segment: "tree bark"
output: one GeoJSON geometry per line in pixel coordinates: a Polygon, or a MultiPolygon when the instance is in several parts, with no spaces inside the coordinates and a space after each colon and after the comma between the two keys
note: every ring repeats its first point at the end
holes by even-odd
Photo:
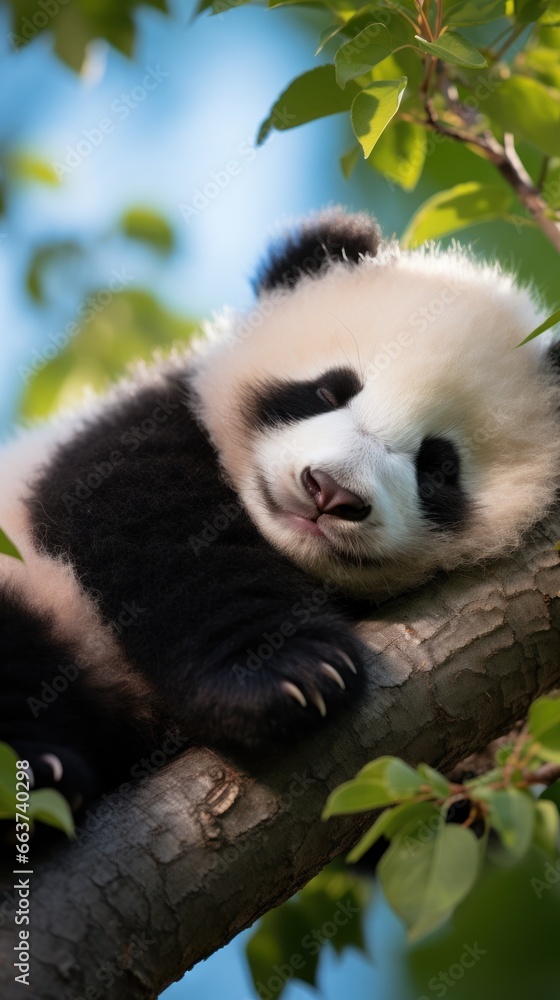
{"type": "Polygon", "coordinates": [[[302,886],[331,859],[349,848],[372,820],[371,814],[320,820],[327,793],[374,757],[394,753],[413,763],[423,760],[446,771],[524,718],[531,700],[560,683],[560,564],[553,545],[560,536],[560,516],[554,515],[532,534],[521,551],[502,561],[441,577],[377,610],[359,627],[371,650],[370,691],[359,710],[309,740],[254,761],[195,747],[141,783],[131,783],[100,802],[73,844],[61,846],[41,861],[37,856],[31,880],[31,971],[29,988],[14,982],[15,912],[11,876],[4,882],[0,908],[0,991],[4,1000],[26,996],[35,1000],[147,1000],[302,886]]]}

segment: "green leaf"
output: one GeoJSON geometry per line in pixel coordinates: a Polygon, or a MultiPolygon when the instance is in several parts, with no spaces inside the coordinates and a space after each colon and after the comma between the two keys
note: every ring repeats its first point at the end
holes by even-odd
{"type": "Polygon", "coordinates": [[[357,780],[377,781],[381,782],[394,799],[403,798],[408,798],[419,793],[422,788],[423,782],[416,770],[399,758],[391,756],[384,756],[373,761],[364,766],[358,773],[357,780]]]}
{"type": "Polygon", "coordinates": [[[415,38],[418,47],[429,54],[449,63],[460,66],[471,68],[484,68],[487,64],[485,57],[474,47],[470,41],[457,32],[448,31],[433,42],[427,41],[417,34],[415,38]]]}
{"type": "Polygon", "coordinates": [[[450,783],[442,774],[427,764],[422,763],[417,766],[418,772],[424,780],[433,790],[438,797],[445,797],[449,795],[450,791],[450,783]]]}
{"type": "Polygon", "coordinates": [[[315,52],[315,56],[319,55],[325,46],[331,40],[339,33],[343,32],[344,25],[338,23],[338,24],[331,25],[321,31],[318,42],[318,46],[315,52]]]}
{"type": "Polygon", "coordinates": [[[16,765],[18,757],[13,748],[4,742],[0,742],[0,818],[11,818],[15,816],[16,810],[16,765]]]}
{"type": "Polygon", "coordinates": [[[353,101],[351,109],[351,116],[354,132],[363,149],[365,158],[369,157],[377,141],[386,127],[398,111],[407,83],[407,78],[403,77],[399,80],[384,80],[375,82],[360,92],[353,101]]]}
{"type": "Polygon", "coordinates": [[[539,798],[539,801],[544,800],[553,802],[560,813],[560,781],[555,781],[543,791],[539,798]]]}
{"type": "Polygon", "coordinates": [[[361,148],[359,144],[354,144],[346,153],[341,156],[340,163],[344,178],[348,180],[352,174],[360,158],[361,152],[361,148]]]}
{"type": "Polygon", "coordinates": [[[26,385],[20,408],[21,414],[28,419],[43,418],[60,409],[74,407],[82,400],[86,389],[100,392],[125,372],[132,361],[151,359],[155,350],[169,351],[177,341],[187,341],[196,329],[193,323],[168,311],[149,293],[135,289],[113,290],[102,288],[92,292],[79,309],[76,317],[57,332],[56,345],[61,352],[45,365],[40,352],[36,368],[19,368],[26,385]]]}
{"type": "Polygon", "coordinates": [[[560,103],[558,92],[548,88],[538,81],[528,77],[512,76],[493,88],[485,99],[484,112],[505,131],[524,138],[546,154],[553,156],[560,156],[560,103]]]}
{"type": "Polygon", "coordinates": [[[532,340],[558,323],[560,323],[560,309],[557,309],[542,323],[536,328],[516,346],[519,347],[532,340]]]}
{"type": "Polygon", "coordinates": [[[494,790],[485,797],[489,808],[489,820],[492,827],[497,831],[504,846],[518,859],[525,854],[532,840],[535,823],[535,802],[530,794],[514,787],[494,790]]]}
{"type": "Polygon", "coordinates": [[[560,698],[555,699],[546,697],[542,697],[533,702],[530,708],[528,718],[528,729],[531,735],[539,744],[539,753],[547,759],[556,762],[560,762],[560,698]]]}
{"type": "Polygon", "coordinates": [[[291,900],[265,914],[245,948],[256,995],[278,998],[292,977],[315,987],[317,966],[323,938],[313,933],[328,919],[336,923],[337,932],[329,939],[338,954],[348,947],[364,950],[363,924],[363,909],[369,895],[364,889],[364,882],[347,871],[338,871],[331,864],[291,900]],[[291,969],[288,977],[275,974],[274,966],[291,969]]]}
{"type": "Polygon", "coordinates": [[[19,181],[30,182],[37,182],[53,186],[58,186],[60,182],[58,175],[51,165],[43,160],[26,153],[21,152],[11,155],[7,164],[7,171],[11,178],[19,181]]]}
{"type": "Polygon", "coordinates": [[[369,810],[414,797],[422,788],[422,779],[415,770],[397,757],[385,756],[370,763],[360,770],[355,779],[341,785],[330,794],[324,809],[323,819],[335,814],[369,810]]]}
{"type": "Polygon", "coordinates": [[[539,20],[541,24],[547,26],[556,26],[560,25],[560,0],[550,0],[550,2],[543,1],[542,5],[543,9],[539,20]]]}
{"type": "Polygon", "coordinates": [[[366,832],[347,856],[346,861],[353,864],[362,857],[382,835],[390,839],[414,818],[422,820],[427,806],[427,815],[429,820],[434,814],[434,809],[432,803],[421,803],[412,801],[402,803],[389,809],[384,810],[374,823],[366,832]]]}
{"type": "Polygon", "coordinates": [[[548,4],[543,0],[514,0],[514,10],[517,23],[522,24],[528,24],[537,21],[545,11],[548,4]]]}
{"type": "Polygon", "coordinates": [[[389,904],[405,923],[413,940],[432,931],[447,919],[472,888],[476,880],[479,863],[479,846],[476,838],[471,830],[455,824],[440,824],[433,836],[425,840],[418,838],[422,828],[415,821],[403,829],[394,839],[379,863],[377,870],[385,896],[389,904]]]}
{"type": "Polygon", "coordinates": [[[258,133],[257,144],[262,144],[273,129],[286,130],[319,118],[349,110],[353,100],[360,90],[353,82],[343,92],[337,84],[334,65],[327,64],[309,71],[293,80],[274,104],[269,115],[261,125],[258,133]]]}
{"type": "Polygon", "coordinates": [[[167,220],[153,210],[142,207],[131,207],[123,215],[120,222],[120,226],[125,236],[131,239],[147,243],[160,252],[169,253],[174,247],[174,233],[167,220]]]}
{"type": "Polygon", "coordinates": [[[340,87],[344,88],[348,82],[362,75],[389,56],[392,51],[392,40],[389,31],[383,24],[375,23],[365,28],[351,40],[342,45],[338,50],[335,56],[336,80],[340,87]]]}
{"type": "Polygon", "coordinates": [[[473,182],[459,184],[450,189],[439,192],[423,203],[412,218],[402,238],[403,245],[407,248],[418,246],[428,240],[437,239],[477,223],[506,217],[512,202],[512,194],[504,187],[473,182]]]}
{"type": "Polygon", "coordinates": [[[486,23],[503,17],[505,13],[505,0],[469,0],[465,3],[460,1],[452,5],[446,15],[446,23],[451,24],[456,24],[462,26],[471,26],[486,23]]]}
{"type": "Polygon", "coordinates": [[[67,264],[69,259],[79,257],[83,252],[82,246],[72,239],[57,243],[47,244],[36,249],[33,254],[28,269],[26,283],[29,294],[38,304],[42,304],[46,301],[45,286],[45,273],[52,267],[67,264]]]}
{"type": "Polygon", "coordinates": [[[326,819],[334,815],[339,814],[367,811],[393,804],[396,800],[395,795],[389,791],[382,781],[370,781],[355,779],[339,786],[329,795],[321,818],[326,819]]]}
{"type": "Polygon", "coordinates": [[[421,176],[427,154],[427,132],[423,127],[401,120],[394,120],[381,135],[367,161],[369,165],[391,181],[407,191],[414,190],[421,176]]]}
{"type": "Polygon", "coordinates": [[[535,823],[533,835],[533,842],[545,852],[555,855],[558,851],[560,824],[560,817],[557,806],[553,801],[547,800],[540,798],[535,802],[535,823]]]}
{"type": "Polygon", "coordinates": [[[59,829],[66,833],[69,838],[73,838],[75,834],[74,822],[70,808],[67,802],[60,793],[52,789],[40,789],[30,793],[30,807],[27,815],[34,821],[39,821],[59,829]]]}
{"type": "Polygon", "coordinates": [[[23,561],[22,555],[3,530],[0,527],[0,555],[6,555],[23,561]]]}
{"type": "Polygon", "coordinates": [[[505,765],[510,757],[513,751],[513,744],[508,744],[500,747],[496,754],[496,763],[500,766],[505,765]]]}
{"type": "Polygon", "coordinates": [[[343,23],[332,25],[322,31],[319,40],[319,45],[315,54],[318,55],[327,43],[339,34],[343,35],[346,38],[353,38],[372,23],[376,22],[375,9],[368,6],[354,14],[343,23]]]}

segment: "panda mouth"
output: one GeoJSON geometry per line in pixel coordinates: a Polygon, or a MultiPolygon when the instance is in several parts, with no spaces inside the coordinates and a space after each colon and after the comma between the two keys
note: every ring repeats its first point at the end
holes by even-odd
{"type": "Polygon", "coordinates": [[[258,485],[269,512],[273,514],[287,519],[296,526],[307,531],[312,534],[319,535],[324,535],[318,523],[320,513],[317,509],[312,513],[290,510],[280,504],[274,496],[270,487],[263,475],[258,476],[258,485]]]}
{"type": "MultiPolygon", "coordinates": [[[[342,538],[332,536],[332,532],[339,519],[317,509],[303,513],[301,509],[297,511],[284,506],[277,500],[264,476],[260,475],[257,480],[263,498],[269,512],[294,528],[300,533],[320,538],[338,557],[344,559],[350,554],[342,538]]],[[[360,559],[360,555],[356,555],[356,559],[360,559]]],[[[337,529],[333,534],[338,535],[337,529]]]]}

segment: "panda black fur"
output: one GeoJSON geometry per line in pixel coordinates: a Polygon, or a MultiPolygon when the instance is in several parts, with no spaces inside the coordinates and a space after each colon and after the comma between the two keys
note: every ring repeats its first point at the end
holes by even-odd
{"type": "Polygon", "coordinates": [[[4,661],[0,702],[0,736],[31,762],[36,785],[56,784],[72,803],[89,799],[128,775],[135,763],[173,727],[193,741],[258,747],[322,724],[353,704],[365,685],[363,651],[341,597],[347,594],[379,601],[433,573],[513,549],[526,529],[546,512],[554,499],[560,458],[557,425],[559,393],[551,339],[512,349],[543,318],[537,303],[497,268],[474,263],[463,250],[402,252],[382,242],[376,222],[336,210],[307,221],[272,252],[257,276],[257,305],[249,317],[228,313],[216,319],[195,349],[139,370],[100,401],[44,427],[23,432],[1,451],[0,525],[19,546],[25,562],[0,555],[0,647],[4,661]]]}

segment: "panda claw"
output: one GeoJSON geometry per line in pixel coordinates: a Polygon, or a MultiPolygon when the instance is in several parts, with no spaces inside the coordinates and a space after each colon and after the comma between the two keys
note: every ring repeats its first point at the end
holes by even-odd
{"type": "Polygon", "coordinates": [[[357,674],[357,670],[355,665],[347,654],[341,650],[337,650],[339,655],[349,669],[355,674],[357,674]]]}
{"type": "Polygon", "coordinates": [[[313,690],[310,697],[322,717],[325,718],[327,714],[327,710],[325,702],[320,692],[316,690],[313,690]]]}
{"type": "Polygon", "coordinates": [[[347,689],[346,688],[345,682],[340,674],[331,664],[324,662],[321,665],[323,672],[335,682],[343,690],[347,689]]]}
{"type": "Polygon", "coordinates": [[[56,783],[60,782],[63,776],[63,766],[59,758],[54,754],[50,753],[42,754],[40,759],[46,763],[51,769],[53,773],[54,780],[56,783]]]}
{"type": "Polygon", "coordinates": [[[282,681],[281,685],[284,691],[298,702],[303,708],[307,708],[307,702],[303,693],[296,685],[289,681],[282,681]]]}

